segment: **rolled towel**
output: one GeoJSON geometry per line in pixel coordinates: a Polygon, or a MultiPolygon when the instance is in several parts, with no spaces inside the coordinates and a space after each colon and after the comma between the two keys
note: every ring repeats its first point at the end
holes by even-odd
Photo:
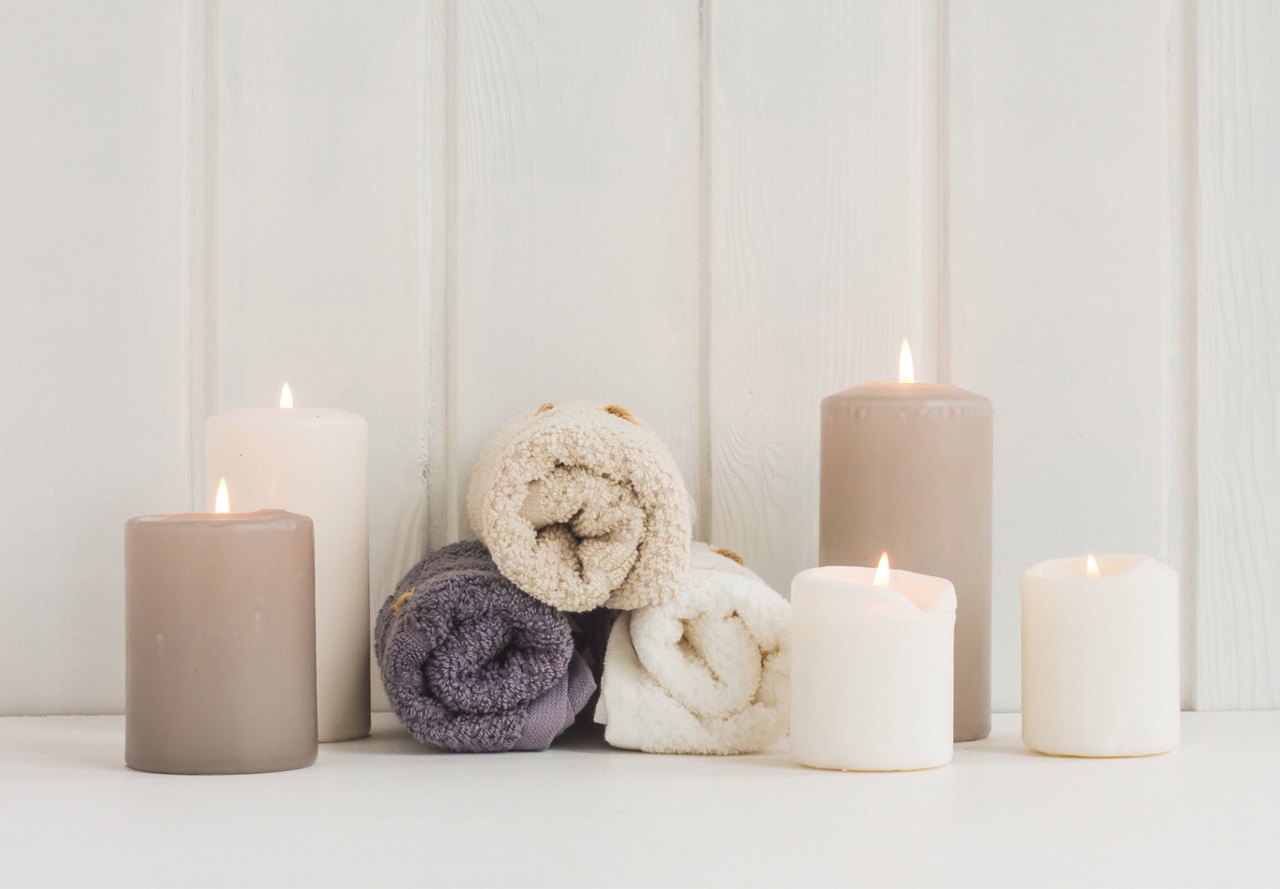
{"type": "Polygon", "coordinates": [[[543,750],[570,725],[595,691],[595,681],[587,664],[576,651],[568,618],[519,590],[498,572],[483,544],[469,540],[438,549],[410,570],[380,610],[375,628],[375,649],[385,688],[397,716],[417,740],[460,752],[494,752],[512,750],[543,750]]]}
{"type": "Polygon", "coordinates": [[[489,549],[498,568],[519,587],[540,600],[565,611],[585,611],[595,608],[632,609],[667,601],[677,593],[688,564],[692,516],[691,503],[674,460],[656,434],[624,408],[585,402],[550,403],[510,421],[494,435],[478,460],[469,484],[468,509],[471,525],[489,549]]]}
{"type": "Polygon", "coordinates": [[[607,646],[595,721],[604,724],[606,740],[613,746],[655,753],[733,754],[758,751],[784,736],[788,726],[790,660],[788,642],[790,604],[733,556],[698,542],[694,547],[689,575],[679,596],[667,603],[620,614],[613,624],[607,646]]]}

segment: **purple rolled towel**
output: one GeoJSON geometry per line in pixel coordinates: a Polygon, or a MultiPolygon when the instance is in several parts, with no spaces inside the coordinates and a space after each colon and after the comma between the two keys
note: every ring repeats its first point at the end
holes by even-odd
{"type": "Polygon", "coordinates": [[[556,610],[521,591],[497,570],[486,548],[478,541],[464,541],[438,549],[410,570],[380,610],[375,627],[375,649],[386,691],[398,717],[417,740],[460,752],[491,752],[546,749],[555,737],[569,727],[595,690],[595,681],[584,659],[575,650],[570,621],[556,610]]]}

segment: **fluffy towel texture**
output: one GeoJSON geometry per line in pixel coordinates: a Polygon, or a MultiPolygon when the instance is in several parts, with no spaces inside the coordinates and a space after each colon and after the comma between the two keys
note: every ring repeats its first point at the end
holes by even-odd
{"type": "Polygon", "coordinates": [[[520,591],[498,572],[483,545],[472,540],[439,548],[411,570],[383,606],[376,621],[375,646],[386,692],[399,719],[416,739],[455,751],[480,752],[545,749],[570,724],[595,691],[595,681],[585,661],[575,650],[569,619],[520,591]]]}
{"type": "Polygon", "coordinates": [[[479,459],[469,482],[468,509],[471,523],[503,574],[531,595],[562,610],[576,612],[604,606],[615,609],[632,609],[667,601],[677,593],[688,564],[692,518],[690,500],[672,456],[653,431],[623,408],[586,402],[547,404],[508,423],[494,435],[479,459]]]}
{"type": "Polygon", "coordinates": [[[700,543],[694,545],[691,570],[680,594],[670,602],[618,615],[610,633],[595,721],[605,724],[606,741],[615,746],[655,753],[735,754],[760,750],[784,736],[789,722],[789,639],[790,604],[751,571],[700,543]]]}

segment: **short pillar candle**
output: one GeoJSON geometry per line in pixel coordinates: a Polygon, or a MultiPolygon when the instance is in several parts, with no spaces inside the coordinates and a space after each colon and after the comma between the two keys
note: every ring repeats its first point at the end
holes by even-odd
{"type": "Polygon", "coordinates": [[[1022,645],[1022,737],[1027,748],[1047,754],[1088,757],[1141,756],[1169,751],[1178,745],[1180,704],[1178,579],[1175,571],[1148,557],[1136,555],[1102,555],[1044,561],[1025,571],[1021,577],[1022,645]]]}
{"type": "Polygon", "coordinates": [[[907,571],[891,570],[884,561],[879,569],[831,566],[806,570],[795,577],[792,584],[792,672],[791,749],[794,760],[809,767],[855,771],[890,771],[924,769],[945,765],[951,760],[953,745],[953,649],[957,598],[951,581],[907,571]]]}
{"type": "Polygon", "coordinates": [[[249,513],[142,516],[126,523],[126,765],[141,771],[186,774],[253,773],[301,768],[314,763],[317,751],[315,634],[312,523],[309,518],[275,509],[249,513]]]}

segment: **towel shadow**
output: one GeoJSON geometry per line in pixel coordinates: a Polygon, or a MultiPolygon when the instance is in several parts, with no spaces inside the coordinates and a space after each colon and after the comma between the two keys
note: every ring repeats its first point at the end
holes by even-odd
{"type": "MultiPolygon", "coordinates": [[[[452,755],[447,751],[429,744],[420,743],[410,735],[405,727],[396,721],[383,718],[375,718],[370,734],[364,738],[342,742],[322,744],[320,748],[320,757],[358,755],[402,755],[423,756],[452,755]]],[[[602,728],[592,723],[579,721],[553,742],[551,750],[565,750],[582,753],[608,752],[613,750],[604,741],[602,728]]]]}
{"type": "MultiPolygon", "coordinates": [[[[590,753],[609,752],[614,750],[605,743],[603,727],[596,724],[590,720],[580,716],[577,722],[554,741],[551,746],[551,750],[560,750],[571,751],[578,753],[590,753]]],[[[588,707],[587,712],[592,708],[588,707]]]]}

